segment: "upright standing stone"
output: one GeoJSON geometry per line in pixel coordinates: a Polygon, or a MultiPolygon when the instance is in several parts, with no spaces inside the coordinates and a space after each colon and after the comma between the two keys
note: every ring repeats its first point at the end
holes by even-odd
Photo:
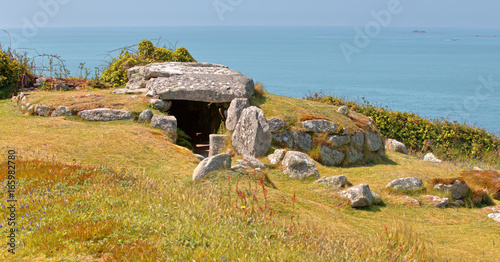
{"type": "Polygon", "coordinates": [[[236,98],[231,101],[229,108],[227,112],[226,128],[231,131],[235,129],[242,112],[244,109],[250,106],[249,100],[246,98],[236,98]]]}
{"type": "Polygon", "coordinates": [[[232,137],[232,142],[239,154],[258,157],[266,154],[271,145],[272,137],[267,121],[262,110],[254,106],[252,106],[243,110],[232,137]]]}
{"type": "Polygon", "coordinates": [[[226,146],[226,141],[228,136],[226,135],[211,134],[210,136],[209,134],[209,157],[214,156],[222,152],[222,151],[226,146]]]}

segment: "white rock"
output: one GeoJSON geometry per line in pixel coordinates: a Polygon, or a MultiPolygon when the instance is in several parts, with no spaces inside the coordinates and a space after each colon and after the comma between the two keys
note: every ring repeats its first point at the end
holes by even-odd
{"type": "Polygon", "coordinates": [[[282,163],[284,169],[283,173],[288,175],[293,178],[304,179],[310,177],[319,177],[319,173],[315,162],[306,154],[301,152],[295,151],[288,151],[285,155],[284,159],[282,163]]]}
{"type": "Polygon", "coordinates": [[[424,161],[435,162],[435,163],[439,163],[443,162],[443,161],[439,159],[433,154],[431,153],[429,153],[424,156],[424,161]]]}
{"type": "Polygon", "coordinates": [[[362,207],[371,205],[373,202],[373,196],[371,191],[369,185],[361,184],[340,192],[338,193],[342,198],[346,198],[350,200],[352,208],[353,207],[362,207]]]}

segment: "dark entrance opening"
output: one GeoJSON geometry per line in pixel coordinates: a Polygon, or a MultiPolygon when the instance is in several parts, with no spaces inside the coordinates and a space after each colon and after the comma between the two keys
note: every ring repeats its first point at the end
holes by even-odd
{"type": "Polygon", "coordinates": [[[224,113],[228,106],[224,103],[212,103],[182,100],[173,100],[171,108],[169,110],[169,114],[176,116],[178,127],[188,135],[191,139],[190,141],[194,148],[194,152],[208,157],[209,145],[209,135],[217,133],[218,130],[222,121],[225,121],[224,117],[224,113]]]}

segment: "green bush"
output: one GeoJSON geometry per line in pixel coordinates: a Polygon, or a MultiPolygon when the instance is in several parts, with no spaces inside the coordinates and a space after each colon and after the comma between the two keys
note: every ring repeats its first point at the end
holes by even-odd
{"type": "Polygon", "coordinates": [[[100,78],[104,81],[113,83],[114,87],[123,86],[128,82],[127,73],[128,69],[135,66],[141,66],[156,62],[168,62],[172,61],[183,62],[196,62],[196,60],[191,56],[186,48],[180,47],[174,52],[171,50],[164,47],[155,47],[150,40],[144,40],[139,43],[137,51],[133,53],[126,49],[122,50],[118,58],[114,58],[107,68],[105,68],[100,78]]]}
{"type": "Polygon", "coordinates": [[[11,52],[7,51],[0,50],[0,99],[8,98],[17,93],[17,92],[23,83],[27,79],[31,79],[30,69],[26,63],[20,62],[17,58],[16,54],[11,52]]]}
{"type": "Polygon", "coordinates": [[[306,99],[325,103],[337,106],[341,106],[346,105],[352,110],[370,117],[373,119],[382,135],[388,138],[395,139],[405,144],[411,150],[415,152],[425,152],[432,151],[438,154],[441,158],[460,160],[471,159],[488,162],[494,165],[498,164],[500,148],[500,140],[496,136],[476,127],[441,119],[428,120],[418,116],[417,114],[397,111],[392,111],[385,108],[377,107],[364,100],[361,102],[347,101],[330,95],[326,96],[316,93],[317,94],[307,96],[306,99]]]}

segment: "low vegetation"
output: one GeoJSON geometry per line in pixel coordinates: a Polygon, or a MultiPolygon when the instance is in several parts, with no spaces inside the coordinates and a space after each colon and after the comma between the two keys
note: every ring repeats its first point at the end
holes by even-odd
{"type": "Polygon", "coordinates": [[[128,81],[127,74],[127,70],[132,67],[146,65],[150,63],[157,62],[197,62],[190,54],[186,48],[180,47],[174,51],[165,47],[155,47],[150,40],[144,40],[139,43],[136,51],[125,48],[122,50],[118,58],[114,58],[107,68],[104,69],[101,78],[104,81],[113,83],[116,87],[125,85],[128,81]]]}
{"type": "Polygon", "coordinates": [[[34,76],[30,71],[29,60],[26,56],[9,49],[3,51],[0,45],[0,99],[9,98],[16,94],[19,89],[23,87],[27,87],[28,84],[33,82],[34,76]]]}

